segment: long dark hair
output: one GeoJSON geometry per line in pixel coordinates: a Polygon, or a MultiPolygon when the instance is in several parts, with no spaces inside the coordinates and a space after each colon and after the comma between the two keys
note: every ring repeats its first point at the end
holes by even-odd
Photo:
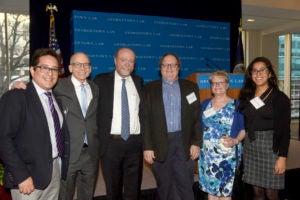
{"type": "Polygon", "coordinates": [[[269,87],[275,88],[278,89],[277,78],[277,77],[274,71],[274,68],[271,62],[268,58],[264,57],[256,57],[249,65],[247,68],[245,73],[244,84],[241,90],[240,89],[239,99],[242,100],[248,101],[255,96],[256,84],[254,83],[252,79],[252,75],[253,65],[258,62],[262,62],[265,63],[266,66],[271,75],[269,79],[268,80],[269,87]]]}

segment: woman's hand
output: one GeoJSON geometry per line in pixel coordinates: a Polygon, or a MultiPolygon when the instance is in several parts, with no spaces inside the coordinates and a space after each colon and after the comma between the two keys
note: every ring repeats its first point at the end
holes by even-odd
{"type": "Polygon", "coordinates": [[[278,157],[278,159],[276,161],[274,169],[274,174],[284,174],[286,169],[286,157],[278,157]]]}
{"type": "Polygon", "coordinates": [[[238,139],[229,137],[223,137],[221,138],[221,142],[225,147],[229,148],[234,146],[238,144],[239,143],[238,139]]]}

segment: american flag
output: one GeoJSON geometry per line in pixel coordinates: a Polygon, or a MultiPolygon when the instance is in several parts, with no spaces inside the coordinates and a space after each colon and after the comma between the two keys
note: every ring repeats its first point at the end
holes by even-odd
{"type": "Polygon", "coordinates": [[[235,64],[234,62],[235,66],[233,72],[234,73],[244,73],[246,70],[244,60],[244,53],[242,39],[242,29],[240,25],[239,29],[239,33],[237,43],[237,47],[235,57],[235,64]]]}
{"type": "Polygon", "coordinates": [[[49,38],[49,47],[53,49],[58,55],[60,58],[61,63],[60,64],[60,77],[65,77],[64,65],[63,63],[62,54],[59,46],[58,41],[56,37],[55,26],[55,19],[53,13],[54,12],[51,12],[50,17],[50,21],[49,38]]]}

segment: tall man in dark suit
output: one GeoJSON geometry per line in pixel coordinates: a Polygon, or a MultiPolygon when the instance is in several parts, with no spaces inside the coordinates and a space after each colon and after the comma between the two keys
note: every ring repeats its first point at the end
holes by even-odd
{"type": "Polygon", "coordinates": [[[132,73],[134,69],[136,55],[130,48],[121,48],[116,51],[114,60],[115,64],[115,70],[110,73],[97,75],[93,81],[98,85],[99,89],[98,118],[97,117],[98,126],[102,144],[102,150],[101,165],[106,188],[107,198],[109,200],[138,200],[139,196],[142,172],[142,140],[140,126],[140,108],[140,97],[142,86],[142,79],[132,73]],[[122,120],[121,113],[121,109],[123,106],[121,100],[121,94],[123,81],[125,84],[129,108],[129,116],[130,122],[127,134],[130,134],[128,140],[127,138],[123,139],[121,135],[122,120]]]}
{"type": "Polygon", "coordinates": [[[69,136],[63,119],[63,115],[52,93],[52,89],[57,82],[59,71],[59,59],[56,53],[50,49],[37,49],[32,56],[30,71],[32,79],[28,84],[26,90],[12,90],[7,92],[1,97],[0,104],[0,112],[2,116],[0,119],[0,155],[5,167],[4,181],[5,187],[11,188],[12,199],[18,199],[38,200],[47,199],[58,199],[59,190],[61,177],[66,179],[69,151],[69,136]]]}
{"type": "Polygon", "coordinates": [[[73,200],[76,187],[77,189],[77,199],[82,200],[91,200],[93,199],[95,187],[98,176],[98,169],[100,149],[99,146],[99,136],[96,122],[96,117],[99,92],[97,85],[87,79],[91,72],[91,66],[89,57],[85,53],[79,52],[71,56],[69,70],[73,74],[70,76],[59,80],[54,90],[55,95],[57,95],[59,100],[61,103],[67,121],[67,125],[70,133],[70,147],[71,151],[67,177],[66,181],[62,181],[60,196],[60,200],[73,200]]]}
{"type": "Polygon", "coordinates": [[[195,160],[199,155],[202,138],[200,115],[201,106],[200,103],[198,86],[192,82],[178,78],[179,71],[181,63],[178,56],[173,53],[166,53],[161,59],[159,63],[162,79],[148,83],[144,88],[143,93],[143,117],[144,121],[142,130],[143,134],[143,140],[144,158],[152,167],[157,182],[158,190],[158,196],[160,200],[193,200],[194,196],[192,187],[194,180],[194,170],[195,160]]]}

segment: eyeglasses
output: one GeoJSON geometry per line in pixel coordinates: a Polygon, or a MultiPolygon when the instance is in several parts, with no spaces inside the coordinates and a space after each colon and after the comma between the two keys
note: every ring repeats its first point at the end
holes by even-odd
{"type": "Polygon", "coordinates": [[[59,69],[59,68],[54,67],[56,68],[51,68],[47,66],[43,65],[41,66],[36,66],[33,68],[39,68],[41,73],[46,74],[44,73],[49,73],[51,70],[51,73],[58,74],[60,70],[59,69]]]}
{"type": "Polygon", "coordinates": [[[75,67],[77,69],[81,68],[82,67],[85,69],[89,69],[91,65],[90,63],[86,63],[74,62],[76,63],[71,63],[71,65],[75,67]]]}
{"type": "Polygon", "coordinates": [[[175,63],[171,63],[173,64],[161,64],[161,67],[166,68],[168,67],[173,68],[177,67],[179,64],[175,63]]]}
{"type": "Polygon", "coordinates": [[[226,85],[224,84],[228,82],[215,82],[210,81],[211,86],[223,86],[226,85]]]}
{"type": "Polygon", "coordinates": [[[262,74],[266,74],[269,70],[266,68],[264,68],[259,70],[253,69],[251,72],[252,75],[262,74]]]}

